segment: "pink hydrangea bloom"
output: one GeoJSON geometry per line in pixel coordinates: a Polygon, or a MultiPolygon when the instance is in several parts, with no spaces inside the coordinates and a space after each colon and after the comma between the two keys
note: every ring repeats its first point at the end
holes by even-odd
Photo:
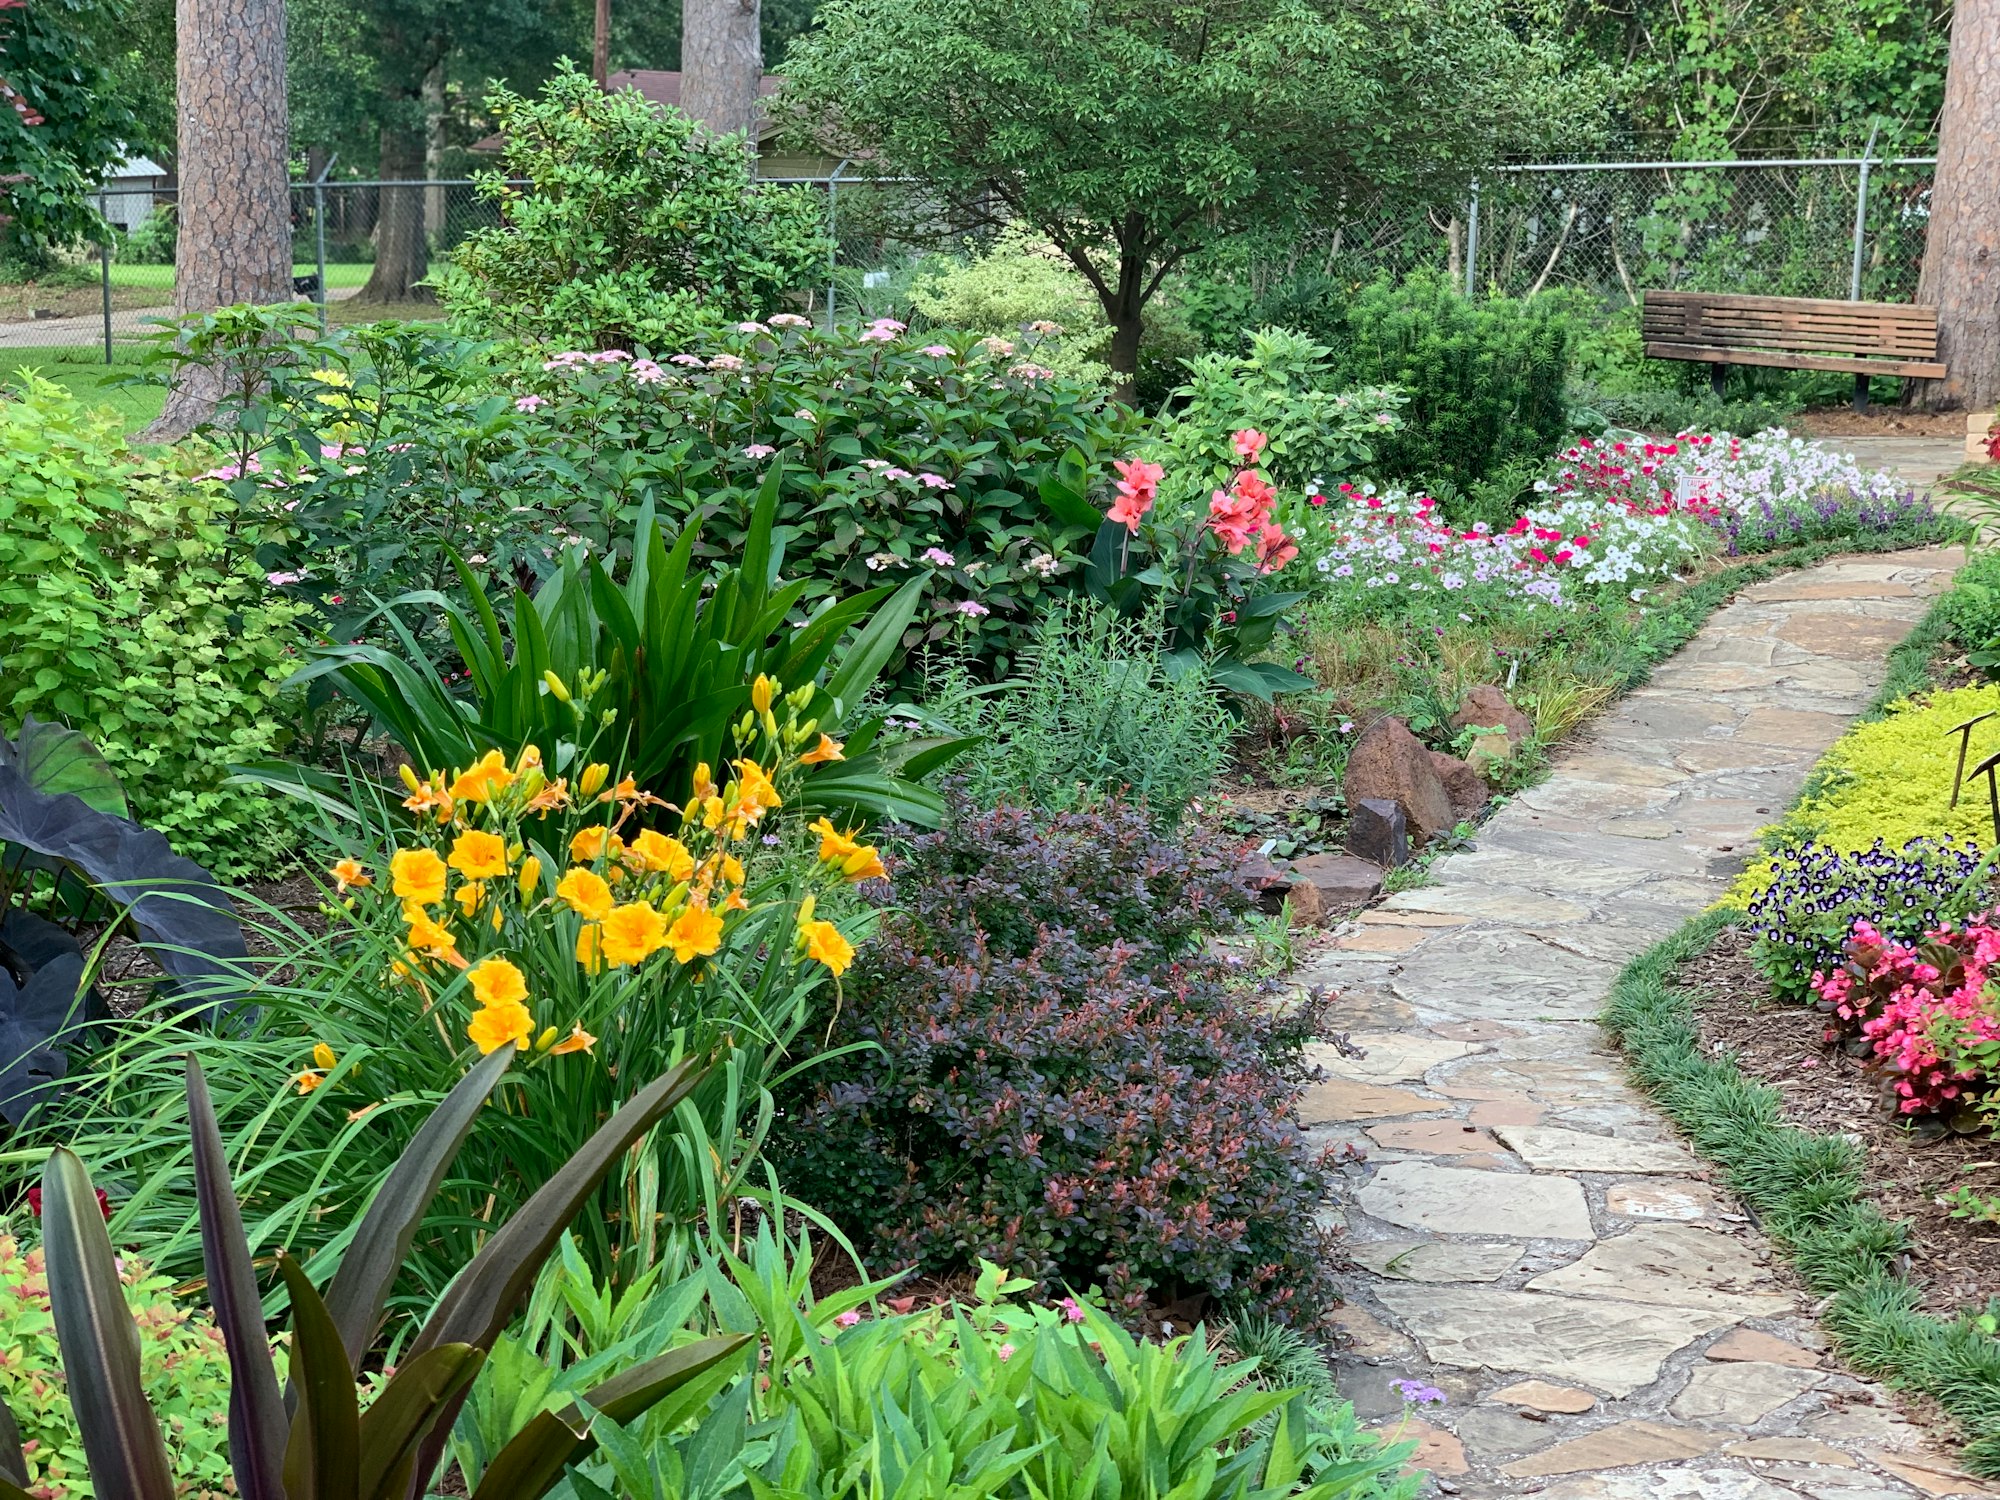
{"type": "Polygon", "coordinates": [[[919,352],[927,356],[935,358],[944,358],[951,357],[953,351],[947,346],[939,344],[930,344],[922,347],[919,352]]]}
{"type": "Polygon", "coordinates": [[[990,608],[975,600],[967,599],[960,601],[954,606],[957,612],[968,617],[976,618],[986,616],[991,613],[990,608]]]}
{"type": "Polygon", "coordinates": [[[948,491],[955,489],[953,484],[946,480],[943,476],[927,472],[923,472],[916,475],[919,482],[928,489],[948,491]]]}
{"type": "Polygon", "coordinates": [[[742,451],[745,457],[753,459],[761,459],[769,456],[776,451],[772,445],[761,443],[754,443],[744,447],[742,451]]]}
{"type": "Polygon", "coordinates": [[[925,560],[941,567],[950,567],[955,565],[955,560],[952,554],[936,545],[926,549],[922,555],[925,560]]]}
{"type": "Polygon", "coordinates": [[[519,397],[513,402],[514,407],[519,411],[532,413],[548,403],[547,398],[538,394],[530,393],[519,397]]]}

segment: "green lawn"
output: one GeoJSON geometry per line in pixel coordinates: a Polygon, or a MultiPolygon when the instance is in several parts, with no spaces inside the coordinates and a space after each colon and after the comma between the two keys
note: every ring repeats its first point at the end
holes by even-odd
{"type": "MultiPolygon", "coordinates": [[[[172,292],[174,268],[170,265],[157,265],[114,263],[110,269],[113,287],[157,288],[169,296],[172,292]]],[[[359,287],[367,281],[371,267],[364,263],[329,263],[326,269],[326,281],[329,288],[359,287]]],[[[314,274],[315,264],[306,262],[294,264],[292,275],[299,277],[314,274]]]]}
{"type": "Polygon", "coordinates": [[[142,429],[158,415],[164,403],[165,390],[151,387],[125,387],[110,383],[134,374],[139,366],[137,350],[114,346],[117,362],[109,367],[102,362],[101,350],[72,346],[0,349],[0,380],[12,380],[23,370],[30,370],[66,388],[80,400],[116,412],[128,433],[142,429]]]}

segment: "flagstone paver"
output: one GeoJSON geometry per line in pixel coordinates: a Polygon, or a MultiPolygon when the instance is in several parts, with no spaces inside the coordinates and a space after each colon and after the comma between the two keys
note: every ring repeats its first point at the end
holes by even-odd
{"type": "Polygon", "coordinates": [[[1326,1215],[1345,1221],[1352,1258],[1342,1319],[1356,1335],[1338,1358],[1337,1380],[1360,1414],[1391,1431],[1405,1418],[1390,1380],[1415,1378],[1445,1393],[1408,1431],[1435,1459],[1438,1490],[1463,1497],[1536,1493],[1546,1500],[1916,1500],[1925,1495],[1987,1495],[1904,1418],[1887,1393],[1836,1368],[1795,1284],[1745,1212],[1627,1077],[1594,1021],[1622,964],[1717,898],[1754,851],[1758,830],[1784,810],[1812,764],[1877,690],[1887,652],[1918,619],[1962,559],[1954,550],[1839,559],[1746,589],[1650,680],[1595,721],[1541,783],[1492,817],[1472,848],[1437,860],[1428,887],[1396,894],[1348,926],[1300,979],[1338,991],[1334,1017],[1365,1055],[1323,1054],[1329,1078],[1312,1091],[1306,1118],[1318,1136],[1350,1147],[1347,1189],[1326,1215]]]}

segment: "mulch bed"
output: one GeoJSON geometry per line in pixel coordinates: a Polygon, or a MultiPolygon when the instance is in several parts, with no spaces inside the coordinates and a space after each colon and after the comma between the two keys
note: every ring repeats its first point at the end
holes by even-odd
{"type": "Polygon", "coordinates": [[[1798,425],[1815,438],[1854,437],[1896,438],[1920,437],[1933,438],[1963,438],[1966,431],[1965,412],[1935,413],[1905,411],[1895,407],[1874,406],[1866,413],[1855,412],[1849,405],[1807,411],[1798,418],[1798,425]]]}
{"type": "Polygon", "coordinates": [[[1910,1221],[1910,1248],[1903,1268],[1922,1293],[1927,1311],[1948,1316],[2000,1293],[2000,1226],[1953,1218],[1937,1198],[1960,1184],[1991,1193],[2000,1191],[2000,1141],[1990,1136],[1929,1135],[1902,1122],[1884,1104],[1881,1079],[1864,1071],[1859,1060],[1822,1044],[1823,1018],[1811,1008],[1778,1002],[1750,960],[1751,933],[1736,927],[1725,930],[1707,953],[1681,967],[1673,981],[1697,992],[1696,1016],[1704,1052],[1731,1051],[1741,1072],[1781,1091],[1786,1122],[1819,1134],[1845,1134],[1863,1146],[1874,1203],[1888,1219],[1910,1221]]]}

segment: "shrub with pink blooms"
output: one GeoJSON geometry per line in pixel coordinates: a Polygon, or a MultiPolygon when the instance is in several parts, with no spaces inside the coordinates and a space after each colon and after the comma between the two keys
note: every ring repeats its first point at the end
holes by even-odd
{"type": "Polygon", "coordinates": [[[1821,1010],[1828,1016],[1827,1041],[1859,1038],[1902,1115],[1943,1114],[1969,1126],[1980,1111],[2000,1111],[2000,995],[1989,976],[2000,957],[2000,931],[1989,912],[1960,924],[1947,924],[1912,942],[1888,937],[1866,918],[1855,920],[1841,967],[1813,975],[1812,988],[1821,1010]]]}

